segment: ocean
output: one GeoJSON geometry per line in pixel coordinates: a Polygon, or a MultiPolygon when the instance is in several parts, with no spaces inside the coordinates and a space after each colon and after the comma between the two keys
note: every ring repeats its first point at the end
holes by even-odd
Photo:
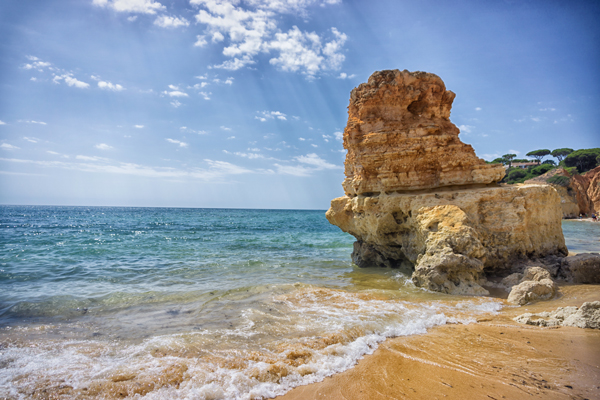
{"type": "MultiPolygon", "coordinates": [[[[460,297],[434,293],[415,287],[408,276],[397,270],[356,268],[350,260],[354,238],[328,223],[324,211],[30,206],[0,206],[0,398],[117,398],[141,396],[148,399],[257,399],[278,396],[297,386],[312,383],[348,369],[388,337],[422,334],[434,326],[451,323],[473,323],[481,316],[500,311],[503,302],[490,297],[460,297]]],[[[563,226],[568,248],[575,252],[600,251],[600,224],[564,220],[563,226]]]]}

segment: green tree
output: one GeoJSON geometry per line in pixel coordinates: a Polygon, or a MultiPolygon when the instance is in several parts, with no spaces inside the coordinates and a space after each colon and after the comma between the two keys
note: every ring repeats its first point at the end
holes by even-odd
{"type": "Polygon", "coordinates": [[[544,163],[531,169],[531,173],[536,176],[542,175],[550,170],[554,169],[554,167],[553,166],[549,164],[544,163]]]}
{"type": "Polygon", "coordinates": [[[493,160],[489,163],[501,164],[505,164],[504,163],[505,160],[502,158],[497,158],[493,160]]]}
{"type": "Polygon", "coordinates": [[[506,154],[502,156],[503,162],[503,164],[508,165],[510,169],[512,165],[512,161],[516,156],[516,154],[506,154]]]}
{"type": "Polygon", "coordinates": [[[573,152],[566,156],[564,160],[566,166],[571,167],[577,167],[578,172],[582,173],[589,170],[594,168],[598,163],[597,159],[600,154],[600,148],[594,148],[590,149],[581,149],[573,152]]]}
{"type": "Polygon", "coordinates": [[[508,180],[509,182],[518,180],[527,176],[527,172],[524,170],[517,168],[511,170],[508,174],[508,180]]]}
{"type": "Polygon", "coordinates": [[[566,148],[559,148],[561,149],[556,149],[551,152],[551,154],[553,157],[558,159],[559,163],[567,156],[574,151],[572,150],[574,149],[566,148]]]}
{"type": "Polygon", "coordinates": [[[538,163],[541,163],[541,160],[546,156],[552,153],[547,149],[541,149],[539,150],[535,150],[528,153],[525,155],[532,157],[536,159],[538,163]]]}
{"type": "Polygon", "coordinates": [[[549,159],[542,161],[542,164],[548,164],[554,166],[556,166],[556,162],[553,160],[549,159]]]}

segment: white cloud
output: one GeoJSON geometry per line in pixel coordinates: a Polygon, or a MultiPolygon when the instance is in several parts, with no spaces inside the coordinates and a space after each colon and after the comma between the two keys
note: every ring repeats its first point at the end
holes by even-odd
{"type": "Polygon", "coordinates": [[[234,152],[230,152],[226,150],[223,150],[224,153],[228,154],[232,154],[237,156],[246,158],[251,159],[263,159],[265,158],[264,155],[256,153],[252,153],[234,152]]]}
{"type": "Polygon", "coordinates": [[[517,150],[515,150],[509,149],[509,153],[512,154],[516,154],[518,156],[521,152],[517,150]]]}
{"type": "Polygon", "coordinates": [[[310,176],[314,169],[305,167],[300,165],[296,166],[286,166],[278,164],[273,164],[277,169],[277,173],[286,175],[290,175],[303,177],[310,176]]]}
{"type": "Polygon", "coordinates": [[[133,16],[131,16],[127,18],[128,21],[133,22],[138,19],[136,18],[139,16],[135,15],[133,16]]]}
{"type": "Polygon", "coordinates": [[[47,150],[49,151],[45,151],[48,153],[54,155],[60,155],[60,153],[53,151],[47,150]]]}
{"type": "Polygon", "coordinates": [[[195,133],[200,135],[207,134],[207,132],[202,130],[197,131],[189,128],[185,126],[183,126],[179,128],[181,132],[195,133]]]}
{"type": "Polygon", "coordinates": [[[337,78],[340,79],[351,79],[355,77],[356,76],[355,74],[349,75],[346,73],[342,72],[337,78]]]}
{"type": "Polygon", "coordinates": [[[96,173],[103,173],[127,175],[161,179],[181,179],[185,178],[196,179],[204,181],[218,181],[228,175],[235,175],[239,174],[252,173],[253,171],[227,162],[204,159],[209,168],[196,168],[180,169],[148,166],[131,163],[119,162],[105,158],[97,157],[77,156],[76,159],[83,162],[41,161],[9,158],[0,158],[0,161],[10,162],[22,164],[31,164],[40,166],[45,168],[50,167],[96,173]]]}
{"type": "Polygon", "coordinates": [[[167,95],[171,97],[186,97],[190,96],[185,92],[181,91],[179,87],[174,85],[168,85],[169,89],[171,89],[171,91],[162,91],[163,95],[167,95]]]}
{"type": "Polygon", "coordinates": [[[113,147],[104,143],[101,143],[94,146],[94,147],[101,150],[109,150],[113,148],[113,147]]]}
{"type": "Polygon", "coordinates": [[[540,122],[541,120],[541,118],[537,117],[531,117],[531,120],[535,122],[540,122]]]}
{"type": "Polygon", "coordinates": [[[41,139],[27,137],[23,137],[23,139],[32,143],[36,143],[41,139]]]}
{"type": "Polygon", "coordinates": [[[154,24],[163,28],[175,28],[183,26],[189,26],[189,21],[181,16],[181,18],[177,17],[173,17],[165,15],[160,15],[154,22],[154,24]]]}
{"type": "Polygon", "coordinates": [[[304,141],[307,139],[300,137],[299,139],[300,141],[304,141]]]}
{"type": "Polygon", "coordinates": [[[304,156],[298,156],[293,158],[299,162],[313,166],[319,169],[340,169],[343,167],[331,164],[322,159],[315,153],[311,153],[304,156]]]}
{"type": "Polygon", "coordinates": [[[194,44],[195,47],[202,47],[206,46],[207,42],[204,35],[197,35],[196,37],[197,39],[195,43],[194,44]]]}
{"type": "Polygon", "coordinates": [[[87,82],[80,81],[73,77],[72,74],[68,73],[67,74],[59,75],[55,75],[53,79],[53,83],[59,84],[61,80],[65,80],[64,81],[68,86],[73,87],[73,86],[78,88],[85,89],[89,87],[90,86],[87,82]]]}
{"type": "MultiPolygon", "coordinates": [[[[196,22],[206,26],[206,32],[214,43],[224,42],[223,55],[231,59],[210,67],[231,70],[236,70],[255,63],[254,57],[261,53],[278,53],[277,57],[272,58],[269,62],[285,71],[299,71],[311,77],[320,71],[328,69],[339,69],[345,57],[342,53],[342,48],[348,37],[335,28],[331,29],[332,39],[323,44],[323,38],[314,32],[302,32],[295,26],[285,34],[276,27],[279,20],[278,14],[292,14],[296,16],[306,17],[306,8],[314,4],[338,4],[338,0],[317,1],[313,0],[247,0],[243,3],[238,0],[190,0],[191,4],[201,7],[196,17],[196,22]]],[[[206,39],[202,38],[201,44],[205,45],[206,39]]]]}
{"type": "Polygon", "coordinates": [[[476,107],[475,109],[476,111],[480,111],[483,109],[480,107],[476,107]]]}
{"type": "Polygon", "coordinates": [[[134,125],[134,128],[140,129],[144,128],[144,125],[134,125]]]}
{"type": "Polygon", "coordinates": [[[541,108],[543,109],[539,109],[539,111],[556,111],[556,109],[554,108],[541,108]]]}
{"type": "Polygon", "coordinates": [[[210,100],[210,95],[213,93],[209,92],[199,92],[200,95],[203,96],[204,100],[210,100]]]}
{"type": "Polygon", "coordinates": [[[160,3],[153,0],[93,0],[93,4],[100,7],[107,7],[119,12],[141,13],[146,14],[156,14],[157,11],[162,11],[166,9],[166,7],[160,3]]]}
{"type": "Polygon", "coordinates": [[[31,120],[18,120],[18,122],[22,122],[26,123],[31,124],[48,125],[47,124],[46,122],[31,120]]]}
{"type": "Polygon", "coordinates": [[[220,129],[226,131],[231,131],[232,129],[228,127],[224,126],[220,126],[220,129]]]}
{"type": "Polygon", "coordinates": [[[497,158],[501,157],[501,155],[496,153],[494,154],[481,154],[481,157],[486,160],[489,161],[491,161],[497,158]]]}
{"type": "Polygon", "coordinates": [[[195,76],[196,79],[204,80],[208,79],[206,75],[202,75],[198,76],[195,76]]]}
{"type": "Polygon", "coordinates": [[[464,125],[457,126],[461,132],[467,133],[471,133],[472,131],[473,126],[465,125],[464,125]]]}
{"type": "Polygon", "coordinates": [[[124,90],[124,87],[119,84],[113,84],[110,82],[100,81],[99,83],[98,81],[98,86],[100,89],[107,90],[116,91],[120,91],[124,90]]]}
{"type": "Polygon", "coordinates": [[[37,78],[35,77],[31,77],[30,80],[35,82],[36,80],[37,82],[37,78]]]}
{"type": "Polygon", "coordinates": [[[311,144],[312,147],[318,148],[318,145],[314,144],[311,144]]]}
{"type": "Polygon", "coordinates": [[[256,112],[260,115],[254,117],[262,122],[268,121],[266,120],[270,119],[274,119],[276,118],[280,120],[287,120],[287,115],[278,111],[264,111],[260,112],[256,112]]]}
{"type": "Polygon", "coordinates": [[[228,139],[226,140],[231,140],[235,139],[235,136],[231,136],[226,138],[228,139]]]}
{"type": "Polygon", "coordinates": [[[30,64],[29,63],[24,65],[23,68],[27,70],[35,69],[41,72],[46,68],[50,68],[51,70],[50,66],[52,65],[50,62],[36,61],[30,64]]]}
{"type": "Polygon", "coordinates": [[[169,103],[175,108],[178,108],[179,107],[183,104],[177,100],[174,100],[169,103]]]}
{"type": "Polygon", "coordinates": [[[343,141],[343,132],[337,131],[333,133],[336,139],[337,140],[339,141],[343,141]]]}
{"type": "Polygon", "coordinates": [[[178,140],[167,138],[166,141],[171,142],[169,143],[177,144],[181,147],[186,147],[189,145],[187,144],[188,143],[182,142],[178,140]]]}
{"type": "Polygon", "coordinates": [[[19,147],[11,145],[6,143],[2,143],[1,145],[0,143],[0,148],[4,150],[13,150],[20,149],[19,147]]]}
{"type": "Polygon", "coordinates": [[[6,123],[0,120],[0,125],[6,125],[6,123]]]}

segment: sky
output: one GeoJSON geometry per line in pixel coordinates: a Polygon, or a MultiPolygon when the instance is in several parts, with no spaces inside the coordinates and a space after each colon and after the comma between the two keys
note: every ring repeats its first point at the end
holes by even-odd
{"type": "Polygon", "coordinates": [[[436,73],[456,95],[450,120],[461,129],[460,139],[472,145],[479,157],[490,160],[510,152],[522,157],[533,149],[600,147],[600,3],[595,1],[511,0],[91,0],[1,0],[0,11],[0,204],[311,209],[327,209],[332,198],[342,196],[343,164],[346,152],[341,143],[351,91],[377,70],[395,69],[436,73]]]}

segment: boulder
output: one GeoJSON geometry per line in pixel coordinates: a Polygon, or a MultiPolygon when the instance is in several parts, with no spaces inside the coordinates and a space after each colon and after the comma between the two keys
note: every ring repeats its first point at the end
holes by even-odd
{"type": "Polygon", "coordinates": [[[551,278],[550,273],[545,269],[541,267],[530,267],[525,270],[523,274],[514,274],[506,278],[502,282],[511,281],[510,277],[514,277],[514,275],[523,275],[518,283],[511,288],[507,301],[513,304],[520,305],[524,305],[534,301],[545,300],[552,298],[557,294],[558,289],[555,283],[551,278]]]}
{"type": "Polygon", "coordinates": [[[561,264],[561,274],[564,279],[572,283],[589,284],[600,284],[600,253],[583,253],[564,258],[561,264]]]}

